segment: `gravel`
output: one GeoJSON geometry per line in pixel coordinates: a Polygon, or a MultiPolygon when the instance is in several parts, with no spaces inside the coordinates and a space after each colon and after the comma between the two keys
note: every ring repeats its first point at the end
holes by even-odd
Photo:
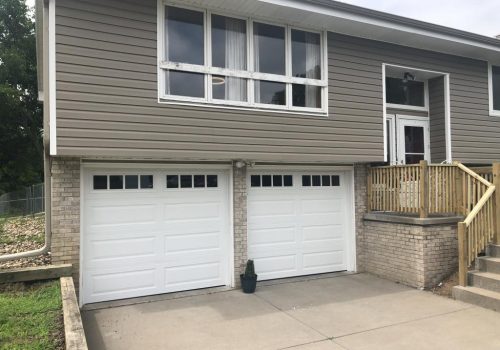
{"type": "MultiPolygon", "coordinates": [[[[42,215],[7,218],[0,218],[0,255],[10,254],[29,251],[42,248],[44,244],[44,229],[45,221],[43,213],[42,215]]],[[[40,256],[20,259],[4,262],[0,262],[0,269],[42,266],[51,264],[50,252],[40,256]]]]}

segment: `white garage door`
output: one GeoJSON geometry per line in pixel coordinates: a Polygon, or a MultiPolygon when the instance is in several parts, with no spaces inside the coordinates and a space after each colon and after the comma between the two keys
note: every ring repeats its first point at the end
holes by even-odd
{"type": "Polygon", "coordinates": [[[83,258],[82,275],[82,303],[87,303],[224,285],[228,284],[229,235],[228,176],[224,171],[206,170],[202,171],[184,170],[180,171],[132,169],[89,169],[84,172],[84,187],[82,253],[83,258]]]}
{"type": "Polygon", "coordinates": [[[341,172],[295,172],[251,171],[248,177],[248,256],[255,260],[255,266],[260,280],[339,271],[350,269],[348,235],[352,211],[349,193],[350,189],[348,176],[341,172]]]}

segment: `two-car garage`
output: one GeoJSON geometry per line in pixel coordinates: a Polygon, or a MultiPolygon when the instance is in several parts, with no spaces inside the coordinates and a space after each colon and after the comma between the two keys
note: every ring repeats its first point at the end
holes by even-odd
{"type": "MultiPolygon", "coordinates": [[[[241,244],[242,239],[235,239],[232,226],[242,215],[233,215],[233,175],[230,167],[180,167],[147,165],[97,165],[83,166],[81,261],[81,304],[233,284],[234,244],[241,244]]],[[[248,258],[254,258],[259,279],[270,279],[354,269],[352,241],[352,182],[349,170],[315,171],[256,169],[248,168],[246,181],[248,194],[247,204],[248,258]]]]}

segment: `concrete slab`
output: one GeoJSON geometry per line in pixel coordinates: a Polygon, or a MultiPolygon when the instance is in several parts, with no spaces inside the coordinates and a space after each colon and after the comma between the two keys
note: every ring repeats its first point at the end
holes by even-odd
{"type": "Polygon", "coordinates": [[[257,295],[287,313],[301,322],[317,330],[326,337],[337,337],[373,329],[459,310],[472,307],[470,305],[452,300],[435,296],[431,294],[402,286],[367,274],[355,275],[314,281],[314,283],[297,283],[292,286],[279,285],[260,288],[257,295]]]}
{"type": "Polygon", "coordinates": [[[238,290],[166,300],[157,300],[147,303],[93,310],[84,310],[82,315],[89,348],[94,350],[107,349],[294,349],[302,350],[413,349],[500,349],[500,317],[494,312],[406,287],[365,274],[324,278],[272,285],[260,285],[256,294],[247,296],[238,290]]]}
{"type": "Polygon", "coordinates": [[[469,350],[474,349],[489,350],[500,349],[500,318],[498,313],[485,309],[475,307],[463,310],[438,316],[369,331],[335,339],[337,343],[350,350],[362,350],[366,349],[375,350],[381,349],[386,350],[398,350],[402,349],[411,350],[431,350],[440,349],[469,350]]]}
{"type": "Polygon", "coordinates": [[[114,308],[89,311],[84,312],[83,319],[90,349],[96,350],[103,349],[197,349],[278,349],[325,339],[319,333],[295,320],[254,295],[246,295],[239,291],[221,293],[114,308]]]}

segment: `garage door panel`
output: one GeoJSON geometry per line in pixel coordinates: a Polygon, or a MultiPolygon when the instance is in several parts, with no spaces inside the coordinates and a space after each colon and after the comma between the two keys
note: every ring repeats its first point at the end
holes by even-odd
{"type": "Polygon", "coordinates": [[[322,199],[310,199],[308,200],[302,200],[300,201],[302,213],[307,214],[327,214],[338,213],[342,211],[342,204],[340,200],[322,199]]]}
{"type": "Polygon", "coordinates": [[[333,224],[331,225],[320,225],[306,226],[302,228],[303,236],[303,241],[315,241],[319,240],[320,241],[330,239],[334,239],[343,238],[344,234],[344,225],[337,225],[333,224]]]}
{"type": "Polygon", "coordinates": [[[164,221],[161,225],[162,232],[166,235],[187,235],[204,234],[214,232],[221,232],[221,228],[225,227],[225,223],[219,218],[213,218],[209,219],[189,220],[175,221],[177,220],[164,221]]]}
{"type": "MultiPolygon", "coordinates": [[[[168,221],[196,220],[195,221],[217,217],[216,218],[220,217],[222,209],[219,202],[214,202],[204,203],[197,202],[193,203],[182,203],[164,204],[164,219],[168,221]]],[[[201,197],[198,201],[202,201],[201,197]]]]}
{"type": "Polygon", "coordinates": [[[145,224],[154,223],[156,219],[155,216],[155,205],[116,205],[116,204],[107,206],[105,205],[91,207],[87,214],[91,217],[92,226],[96,227],[103,226],[139,224],[145,224]]]}
{"type": "Polygon", "coordinates": [[[184,289],[201,288],[219,283],[220,284],[222,269],[219,262],[215,262],[211,263],[205,263],[194,265],[164,268],[165,282],[165,287],[172,289],[184,289]]]}
{"type": "Polygon", "coordinates": [[[295,254],[290,254],[290,255],[255,258],[254,261],[256,271],[258,271],[259,276],[270,278],[279,278],[279,276],[286,275],[286,273],[290,273],[297,270],[297,258],[295,254]]]}
{"type": "Polygon", "coordinates": [[[157,243],[157,240],[155,236],[146,236],[148,237],[136,238],[105,239],[93,240],[90,244],[88,252],[90,261],[93,262],[112,259],[116,260],[146,257],[147,258],[155,255],[155,247],[157,243]]]}
{"type": "Polygon", "coordinates": [[[295,215],[295,205],[293,201],[283,201],[268,199],[266,200],[256,200],[248,203],[248,209],[251,214],[252,218],[258,218],[260,219],[268,217],[285,216],[295,215]]]}
{"type": "Polygon", "coordinates": [[[167,235],[164,236],[166,254],[175,253],[189,253],[195,251],[212,250],[221,248],[221,233],[218,231],[214,232],[208,232],[187,234],[167,235]]]}
{"type": "Polygon", "coordinates": [[[154,268],[143,268],[134,270],[102,273],[91,275],[90,279],[92,294],[97,297],[101,296],[101,300],[106,299],[111,295],[109,294],[117,293],[122,294],[127,293],[129,296],[137,293],[142,294],[147,290],[154,291],[156,288],[156,278],[157,270],[154,268]]]}
{"type": "Polygon", "coordinates": [[[304,241],[302,245],[302,252],[305,254],[312,253],[316,253],[344,251],[345,243],[344,239],[326,239],[321,241],[315,240],[317,241],[304,241]]]}
{"type": "Polygon", "coordinates": [[[296,237],[296,230],[295,226],[290,226],[284,227],[262,229],[254,228],[252,230],[252,235],[248,237],[248,242],[249,246],[253,246],[274,244],[291,243],[295,243],[296,237]]]}

